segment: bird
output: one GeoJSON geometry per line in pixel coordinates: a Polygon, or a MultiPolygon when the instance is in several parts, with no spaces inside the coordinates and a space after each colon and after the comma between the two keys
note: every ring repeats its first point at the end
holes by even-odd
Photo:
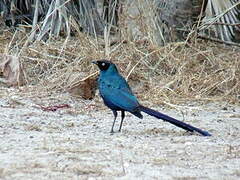
{"type": "Polygon", "coordinates": [[[119,111],[121,112],[121,119],[120,126],[118,131],[121,132],[123,121],[125,117],[125,113],[126,111],[132,114],[141,119],[143,119],[143,116],[141,112],[143,112],[156,118],[161,119],[170,123],[176,126],[191,132],[196,132],[203,136],[211,136],[210,132],[205,131],[193,126],[162,113],[152,109],[144,106],[140,104],[137,98],[134,94],[129,85],[123,76],[119,72],[115,64],[110,61],[105,59],[97,60],[91,62],[97,65],[100,70],[100,74],[97,81],[100,96],[103,100],[104,104],[113,112],[114,119],[110,133],[114,133],[114,127],[117,116],[119,111]]]}

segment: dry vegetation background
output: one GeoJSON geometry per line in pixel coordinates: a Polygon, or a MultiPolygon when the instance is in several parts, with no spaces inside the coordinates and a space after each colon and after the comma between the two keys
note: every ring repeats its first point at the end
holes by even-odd
{"type": "Polygon", "coordinates": [[[26,97],[30,92],[44,95],[57,91],[65,91],[73,84],[89,76],[96,74],[96,68],[91,63],[92,60],[105,58],[110,59],[117,64],[123,75],[128,78],[131,85],[141,99],[154,102],[156,104],[164,102],[164,101],[177,103],[178,101],[195,100],[226,100],[235,103],[239,103],[240,85],[240,52],[238,47],[228,46],[213,42],[195,39],[189,42],[184,42],[170,43],[163,47],[158,47],[151,44],[149,40],[127,41],[123,41],[111,46],[109,56],[106,55],[106,50],[103,44],[99,41],[82,33],[78,33],[77,36],[66,39],[60,38],[47,42],[36,42],[27,47],[23,47],[28,34],[21,31],[9,31],[9,29],[1,29],[0,52],[2,53],[13,54],[18,51],[18,56],[21,62],[27,84],[21,88],[26,92],[26,97]]]}
{"type": "MultiPolygon", "coordinates": [[[[18,56],[21,62],[26,85],[18,87],[9,87],[1,82],[1,112],[3,119],[0,124],[1,132],[0,179],[60,179],[86,179],[91,178],[110,179],[114,178],[131,179],[157,179],[161,177],[165,179],[230,179],[236,179],[240,178],[239,161],[240,148],[239,141],[240,67],[240,48],[200,39],[192,38],[185,42],[170,43],[162,47],[156,46],[149,36],[149,30],[140,19],[136,19],[142,33],[139,39],[132,39],[127,30],[126,24],[121,24],[121,37],[114,37],[109,46],[105,38],[88,36],[84,33],[76,31],[75,36],[54,38],[46,42],[40,41],[28,44],[28,28],[19,26],[16,30],[2,26],[0,30],[0,53],[18,56]],[[156,124],[156,120],[145,116],[146,121],[139,121],[128,115],[124,127],[124,131],[113,136],[108,135],[112,121],[112,115],[103,105],[98,95],[90,101],[75,97],[71,97],[68,93],[70,87],[87,77],[96,77],[97,69],[90,61],[103,58],[110,59],[117,64],[121,72],[128,80],[135,93],[143,104],[151,105],[158,108],[165,106],[180,110],[188,115],[184,118],[188,122],[211,132],[215,136],[208,138],[192,135],[161,122],[156,124]],[[52,106],[65,103],[70,104],[72,108],[51,112],[42,111],[41,106],[52,106]]],[[[83,85],[84,91],[94,88],[91,82],[83,85]]],[[[176,118],[176,110],[167,112],[176,118]]],[[[78,92],[78,96],[86,92],[78,92]]]]}
{"type": "MultiPolygon", "coordinates": [[[[123,7],[119,19],[117,33],[112,36],[108,28],[105,29],[104,36],[90,36],[85,33],[79,31],[74,21],[70,21],[68,25],[74,33],[74,36],[62,36],[57,38],[51,37],[47,42],[39,41],[29,42],[29,35],[31,27],[21,25],[16,29],[12,29],[5,27],[2,23],[0,33],[0,53],[18,57],[22,66],[24,77],[27,85],[23,87],[26,96],[30,92],[44,95],[57,91],[66,91],[80,81],[90,76],[96,76],[96,68],[91,63],[92,60],[100,59],[104,58],[109,59],[116,63],[123,75],[129,79],[130,84],[141,99],[154,102],[156,104],[164,102],[172,102],[176,103],[188,100],[225,100],[235,103],[239,103],[240,85],[240,55],[239,46],[230,46],[210,41],[197,39],[194,35],[193,30],[187,40],[182,42],[169,43],[162,47],[157,45],[156,32],[157,24],[152,20],[154,15],[151,11],[151,3],[130,3],[123,7]]],[[[86,89],[95,89],[92,87],[87,87],[86,89]]]]}

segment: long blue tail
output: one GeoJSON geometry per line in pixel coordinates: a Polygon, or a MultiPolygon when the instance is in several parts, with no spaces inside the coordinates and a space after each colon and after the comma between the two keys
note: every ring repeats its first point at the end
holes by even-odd
{"type": "Polygon", "coordinates": [[[195,131],[199,133],[204,136],[211,136],[211,134],[206,131],[204,131],[198,128],[192,126],[183,122],[173,118],[169,116],[154,110],[147,107],[141,106],[140,105],[140,110],[146,113],[159,119],[161,119],[175,125],[188,131],[193,132],[195,131]]]}

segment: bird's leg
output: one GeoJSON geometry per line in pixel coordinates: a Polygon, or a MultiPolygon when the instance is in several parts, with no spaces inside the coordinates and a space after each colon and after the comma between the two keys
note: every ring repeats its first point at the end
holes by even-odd
{"type": "Polygon", "coordinates": [[[125,111],[121,111],[121,121],[119,129],[119,132],[121,132],[122,124],[125,117],[125,111]]]}
{"type": "Polygon", "coordinates": [[[112,113],[113,111],[114,119],[113,123],[110,133],[114,133],[113,129],[114,129],[115,122],[117,117],[117,111],[113,110],[112,113]]]}

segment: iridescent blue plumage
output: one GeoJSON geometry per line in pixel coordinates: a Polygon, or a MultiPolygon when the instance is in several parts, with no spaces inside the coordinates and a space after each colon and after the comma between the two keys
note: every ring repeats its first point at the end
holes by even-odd
{"type": "Polygon", "coordinates": [[[101,71],[100,74],[98,81],[100,94],[104,101],[104,102],[110,109],[118,111],[123,110],[128,111],[137,116],[141,118],[142,118],[142,116],[140,112],[139,107],[140,106],[136,97],[134,96],[132,91],[124,78],[119,74],[117,69],[115,65],[111,63],[107,71],[101,71]]]}
{"type": "Polygon", "coordinates": [[[140,118],[143,118],[141,111],[146,113],[157,118],[171,123],[179,127],[191,132],[195,131],[199,133],[204,136],[212,136],[207,132],[175,119],[169,116],[149,108],[140,105],[137,99],[134,95],[131,89],[126,81],[119,73],[115,65],[109,61],[105,60],[101,60],[92,62],[98,66],[100,70],[100,75],[98,81],[99,91],[102,98],[106,106],[110,108],[114,115],[114,121],[111,129],[111,133],[113,133],[113,130],[118,111],[121,111],[122,118],[120,126],[119,131],[121,131],[123,120],[125,116],[125,110],[140,118]]]}

